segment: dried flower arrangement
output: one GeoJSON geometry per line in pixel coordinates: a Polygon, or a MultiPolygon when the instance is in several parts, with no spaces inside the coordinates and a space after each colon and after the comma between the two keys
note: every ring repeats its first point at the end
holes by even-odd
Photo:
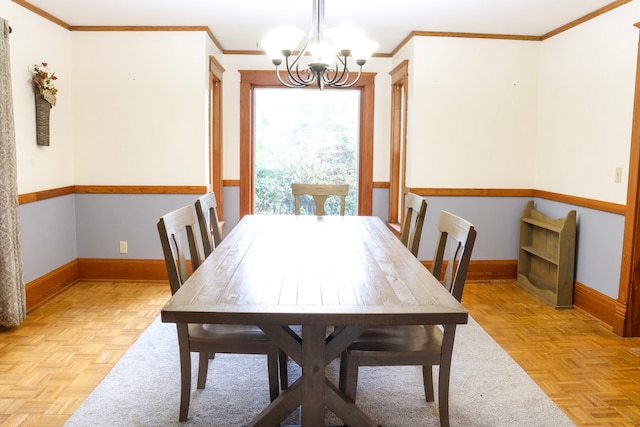
{"type": "Polygon", "coordinates": [[[42,62],[40,65],[36,64],[32,67],[33,81],[38,89],[39,93],[43,95],[44,99],[52,105],[52,106],[56,104],[56,98],[57,90],[53,81],[58,79],[54,72],[50,74],[46,62],[42,62]]]}

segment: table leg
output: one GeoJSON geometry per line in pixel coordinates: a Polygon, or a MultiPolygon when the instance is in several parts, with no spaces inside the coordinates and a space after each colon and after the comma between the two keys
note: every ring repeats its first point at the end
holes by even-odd
{"type": "Polygon", "coordinates": [[[325,397],[324,389],[325,385],[325,369],[326,363],[324,359],[326,342],[326,326],[302,325],[302,364],[301,403],[302,407],[301,420],[302,425],[312,427],[324,426],[324,419],[325,397]]]}
{"type": "Polygon", "coordinates": [[[257,416],[249,426],[270,427],[277,425],[299,406],[301,407],[301,426],[317,427],[324,426],[325,405],[343,421],[351,425],[375,427],[375,423],[329,381],[325,375],[326,366],[363,331],[365,327],[345,327],[327,340],[326,333],[326,326],[310,325],[302,325],[302,340],[297,340],[285,327],[270,325],[259,326],[302,367],[302,376],[257,416]]]}
{"type": "Polygon", "coordinates": [[[300,406],[300,390],[301,380],[299,379],[277,398],[247,425],[253,427],[272,427],[278,425],[297,408],[300,406]]]}
{"type": "Polygon", "coordinates": [[[352,426],[375,427],[379,427],[371,419],[356,406],[354,402],[348,400],[347,396],[343,393],[327,380],[325,386],[325,395],[327,407],[347,425],[352,426]]]}

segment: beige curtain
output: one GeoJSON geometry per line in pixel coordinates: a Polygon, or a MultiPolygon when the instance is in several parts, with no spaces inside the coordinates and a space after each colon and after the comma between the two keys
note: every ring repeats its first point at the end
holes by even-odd
{"type": "Polygon", "coordinates": [[[16,147],[10,71],[9,28],[8,22],[0,17],[0,172],[0,327],[11,327],[19,325],[24,319],[26,315],[26,305],[18,209],[16,147]]]}

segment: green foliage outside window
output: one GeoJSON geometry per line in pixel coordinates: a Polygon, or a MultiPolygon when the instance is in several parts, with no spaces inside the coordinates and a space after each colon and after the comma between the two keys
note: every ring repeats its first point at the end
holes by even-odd
{"type": "MultiPolygon", "coordinates": [[[[334,184],[349,184],[350,190],[346,202],[345,215],[357,215],[358,130],[359,92],[348,90],[329,90],[257,89],[256,93],[255,132],[255,202],[254,213],[259,214],[294,214],[294,204],[291,188],[291,183],[334,184]]],[[[329,215],[339,215],[339,197],[328,197],[324,208],[329,215]]],[[[314,214],[314,204],[311,197],[301,196],[301,214],[314,214]]]]}

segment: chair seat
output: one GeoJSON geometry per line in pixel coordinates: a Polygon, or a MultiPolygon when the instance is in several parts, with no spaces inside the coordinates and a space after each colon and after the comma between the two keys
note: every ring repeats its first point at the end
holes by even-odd
{"type": "Polygon", "coordinates": [[[227,342],[237,342],[248,341],[255,344],[256,341],[264,341],[270,345],[275,346],[269,339],[265,333],[258,326],[246,325],[208,324],[189,324],[189,334],[192,341],[203,340],[210,342],[212,339],[218,341],[223,340],[227,342]]]}
{"type": "Polygon", "coordinates": [[[349,346],[349,353],[351,356],[364,357],[368,353],[376,353],[376,357],[388,357],[396,359],[410,353],[412,358],[417,357],[421,358],[430,355],[439,355],[441,350],[443,335],[442,330],[436,325],[409,325],[405,326],[383,327],[375,327],[367,329],[358,339],[349,346]]]}

